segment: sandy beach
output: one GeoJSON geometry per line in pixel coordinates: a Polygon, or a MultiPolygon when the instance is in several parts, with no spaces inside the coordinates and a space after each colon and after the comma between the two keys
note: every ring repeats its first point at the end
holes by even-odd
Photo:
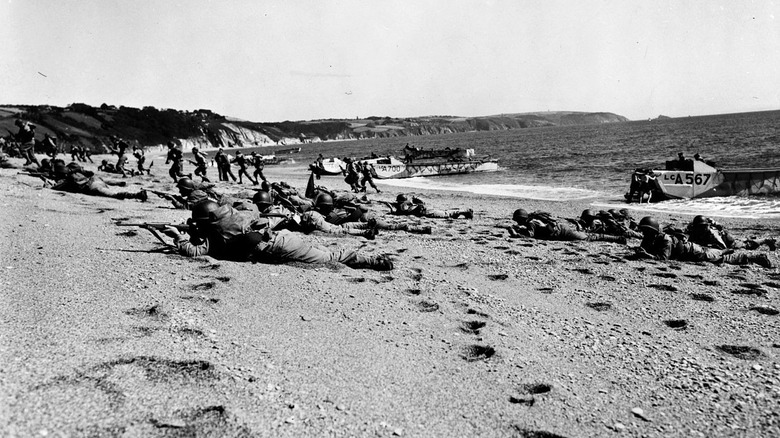
{"type": "MultiPolygon", "coordinates": [[[[638,240],[625,245],[599,242],[574,243],[511,239],[497,224],[507,221],[516,208],[548,211],[560,217],[576,217],[598,199],[562,203],[443,192],[415,192],[432,206],[474,208],[474,220],[421,220],[434,228],[431,236],[384,231],[374,240],[311,234],[311,242],[392,255],[396,268],[389,272],[354,270],[343,266],[273,265],[228,262],[206,257],[190,259],[166,252],[147,230],[116,227],[112,219],[182,223],[189,215],[154,196],[144,203],[53,191],[16,169],[1,169],[0,202],[3,211],[0,289],[0,435],[17,437],[352,436],[438,436],[601,437],[780,436],[780,297],[780,270],[760,267],[624,260],[638,240]]],[[[719,219],[739,237],[777,237],[777,220],[719,219]]],[[[127,178],[128,189],[150,188],[175,192],[162,160],[157,159],[151,176],[127,178]]],[[[266,167],[265,176],[304,189],[308,174],[285,175],[282,168],[266,167]]],[[[392,201],[399,190],[379,184],[383,192],[368,198],[392,201]]],[[[341,178],[331,177],[318,182],[331,188],[347,188],[341,178]]],[[[690,217],[659,215],[661,222],[683,225],[690,217]]],[[[222,182],[217,189],[229,193],[252,189],[222,182]]],[[[777,266],[777,253],[766,252],[777,266]]]]}

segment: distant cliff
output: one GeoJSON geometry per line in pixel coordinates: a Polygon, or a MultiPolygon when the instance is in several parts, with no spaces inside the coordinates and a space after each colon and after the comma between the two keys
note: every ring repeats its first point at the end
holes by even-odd
{"type": "Polygon", "coordinates": [[[547,112],[512,114],[476,117],[435,116],[406,118],[372,117],[351,120],[337,119],[306,121],[289,121],[274,123],[260,123],[229,118],[205,109],[193,111],[179,111],[170,109],[119,107],[104,104],[98,107],[77,103],[63,108],[51,106],[0,105],[0,132],[17,131],[12,122],[18,117],[38,125],[37,134],[42,138],[45,133],[56,136],[63,144],[78,143],[102,153],[110,135],[116,135],[141,146],[162,145],[172,140],[188,148],[193,146],[234,147],[269,146],[336,140],[428,135],[460,132],[502,130],[569,125],[583,125],[626,122],[627,118],[611,113],[547,112]]]}

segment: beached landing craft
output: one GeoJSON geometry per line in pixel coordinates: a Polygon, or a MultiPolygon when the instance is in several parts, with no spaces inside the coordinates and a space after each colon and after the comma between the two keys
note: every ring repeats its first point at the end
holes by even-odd
{"type": "Polygon", "coordinates": [[[724,169],[718,169],[704,161],[696,160],[675,160],[666,162],[666,170],[636,170],[632,176],[632,186],[626,198],[631,203],[636,194],[641,197],[641,192],[651,191],[653,194],[651,198],[652,202],[660,201],[666,199],[685,199],[724,196],[741,196],[775,194],[780,193],[780,168],[724,169]],[[643,183],[646,187],[642,188],[643,183]]]}
{"type": "Polygon", "coordinates": [[[377,178],[382,179],[459,174],[478,172],[489,172],[498,170],[498,161],[487,157],[479,158],[475,156],[473,149],[449,149],[425,150],[406,147],[404,151],[406,155],[403,160],[390,156],[378,158],[363,159],[359,161],[373,164],[377,178]]]}

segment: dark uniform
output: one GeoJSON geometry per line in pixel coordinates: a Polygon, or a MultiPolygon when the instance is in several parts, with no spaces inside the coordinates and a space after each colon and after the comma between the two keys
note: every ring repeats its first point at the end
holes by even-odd
{"type": "Polygon", "coordinates": [[[413,216],[429,218],[457,218],[462,217],[466,219],[473,219],[473,209],[464,210],[460,209],[450,209],[446,210],[432,209],[428,208],[423,201],[413,196],[411,201],[404,195],[402,194],[397,197],[396,203],[384,203],[391,209],[390,213],[395,215],[408,216],[413,216]]]}
{"type": "Polygon", "coordinates": [[[643,233],[644,237],[638,249],[639,254],[645,257],[660,260],[674,260],[694,262],[705,261],[715,263],[724,263],[738,265],[753,263],[769,268],[773,266],[766,254],[754,255],[731,253],[725,250],[705,247],[689,241],[683,236],[672,235],[661,231],[657,221],[648,216],[640,221],[639,226],[643,233]]]}
{"type": "Polygon", "coordinates": [[[40,164],[34,154],[35,138],[34,130],[36,126],[28,122],[25,122],[21,120],[16,120],[15,123],[19,130],[16,135],[16,141],[20,144],[19,148],[22,156],[25,160],[24,166],[33,163],[37,165],[40,164]]]}
{"type": "Polygon", "coordinates": [[[112,183],[101,179],[92,172],[83,170],[78,164],[72,163],[67,169],[61,161],[60,163],[55,163],[53,177],[58,181],[51,189],[97,196],[109,197],[117,199],[138,199],[142,201],[146,201],[148,197],[145,189],[138,192],[117,192],[109,188],[109,185],[123,185],[123,183],[112,183]]]}
{"type": "Polygon", "coordinates": [[[232,162],[239,165],[239,172],[238,179],[239,184],[243,184],[242,176],[246,176],[247,179],[253,182],[254,185],[259,185],[258,181],[252,178],[247,171],[248,165],[248,161],[246,157],[240,151],[236,151],[236,156],[232,162]]]}
{"type": "Polygon", "coordinates": [[[173,142],[169,142],[168,145],[169,148],[165,164],[172,163],[169,170],[169,174],[175,182],[185,175],[183,175],[183,156],[182,152],[173,142]]]}
{"type": "Polygon", "coordinates": [[[309,244],[294,233],[284,230],[275,233],[266,227],[261,231],[254,231],[252,227],[256,220],[253,214],[246,212],[240,212],[228,206],[220,206],[213,212],[209,223],[202,227],[203,237],[192,243],[186,235],[180,235],[175,239],[180,254],[191,257],[205,255],[209,255],[216,258],[239,261],[251,261],[267,263],[301,262],[308,263],[318,263],[339,262],[356,269],[392,270],[393,264],[386,256],[367,256],[352,250],[341,249],[334,252],[326,248],[309,244]]]}

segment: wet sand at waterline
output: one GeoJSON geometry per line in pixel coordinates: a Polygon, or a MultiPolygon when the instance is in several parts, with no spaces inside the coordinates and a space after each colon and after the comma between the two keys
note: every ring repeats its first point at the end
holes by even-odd
{"type": "MultiPolygon", "coordinates": [[[[570,243],[511,239],[495,224],[506,221],[517,207],[545,210],[562,217],[573,217],[600,200],[534,201],[452,192],[415,190],[430,206],[474,208],[475,220],[422,220],[435,230],[430,236],[383,231],[375,240],[312,234],[311,242],[392,255],[396,268],[389,272],[354,270],[343,266],[273,265],[226,262],[207,257],[190,259],[166,253],[146,230],[114,227],[112,219],[183,222],[188,214],[153,196],[145,203],[43,190],[39,179],[0,169],[0,202],[3,210],[0,291],[0,436],[519,436],[523,437],[642,436],[780,436],[780,323],[780,271],[758,267],[623,260],[630,247],[611,243],[570,243]]],[[[739,237],[777,237],[777,220],[718,219],[739,237]]],[[[128,178],[128,189],[152,188],[174,192],[174,187],[160,161],[150,177],[128,178]]],[[[284,180],[303,190],[306,174],[287,175],[269,165],[264,173],[273,181],[284,180]]],[[[391,200],[403,189],[378,183],[384,192],[369,199],[391,200]]],[[[661,213],[659,219],[681,225],[691,218],[661,213]]],[[[319,181],[343,189],[339,177],[319,181]]],[[[217,190],[236,192],[240,186],[222,184],[217,190]]]]}

